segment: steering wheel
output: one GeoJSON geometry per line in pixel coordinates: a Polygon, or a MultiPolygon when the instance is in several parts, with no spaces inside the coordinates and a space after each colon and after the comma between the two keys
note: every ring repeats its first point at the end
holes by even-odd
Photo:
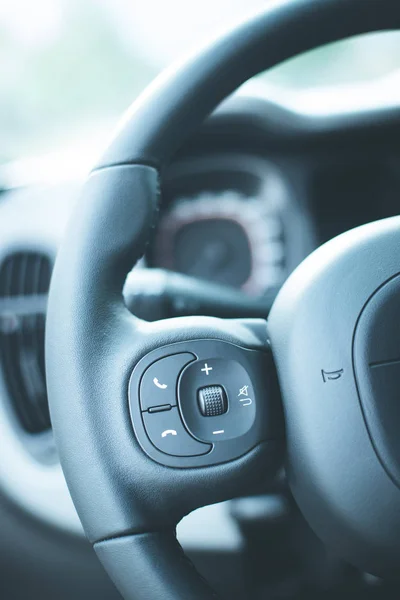
{"type": "Polygon", "coordinates": [[[290,487],[304,515],[319,536],[346,559],[366,571],[385,576],[397,573],[400,562],[400,453],[398,394],[400,378],[400,218],[392,218],[357,228],[327,243],[304,261],[285,284],[273,306],[268,323],[260,319],[226,320],[208,317],[185,317],[147,324],[131,315],[123,303],[122,290],[127,273],[143,254],[158,214],[160,171],[203,119],[227,96],[248,78],[304,51],[359,33],[400,28],[399,0],[290,0],[269,6],[226,33],[176,68],[166,71],[131,108],[111,144],[88,179],[57,258],[49,299],[46,357],[51,416],[63,470],[84,530],[108,573],[125,599],[211,599],[215,594],[187,560],[175,536],[176,523],[193,509],[257,490],[259,484],[275,474],[285,458],[290,487]]]}

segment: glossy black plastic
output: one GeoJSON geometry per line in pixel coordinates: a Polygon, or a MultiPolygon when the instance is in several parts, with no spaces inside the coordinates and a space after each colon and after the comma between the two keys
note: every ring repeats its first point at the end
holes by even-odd
{"type": "MultiPolygon", "coordinates": [[[[248,349],[229,343],[211,339],[189,341],[163,347],[148,354],[136,366],[129,382],[129,403],[132,422],[136,437],[145,452],[154,460],[166,466],[182,468],[214,465],[236,459],[264,441],[283,440],[280,398],[272,356],[267,347],[264,352],[248,349]],[[186,451],[185,440],[180,451],[178,441],[164,438],[179,437],[182,433],[179,428],[176,437],[169,433],[160,441],[161,429],[156,429],[157,444],[147,428],[154,416],[140,410],[140,402],[148,405],[150,400],[142,397],[143,380],[154,367],[160,366],[160,377],[162,373],[162,365],[172,358],[186,362],[194,355],[197,360],[192,360],[181,373],[177,386],[180,414],[188,435],[198,440],[198,447],[188,441],[186,451]],[[204,417],[200,412],[197,400],[197,392],[205,383],[224,385],[228,398],[228,412],[216,417],[204,417]],[[179,456],[173,456],[172,443],[178,450],[179,456]]],[[[165,424],[165,430],[176,428],[167,422],[176,423],[176,412],[165,411],[159,419],[165,424]]]]}
{"type": "Polygon", "coordinates": [[[185,366],[191,361],[195,360],[195,356],[191,353],[183,352],[176,352],[178,353],[164,356],[148,367],[144,373],[140,383],[140,404],[143,411],[159,406],[167,404],[173,406],[177,405],[177,385],[179,376],[185,366]]]}

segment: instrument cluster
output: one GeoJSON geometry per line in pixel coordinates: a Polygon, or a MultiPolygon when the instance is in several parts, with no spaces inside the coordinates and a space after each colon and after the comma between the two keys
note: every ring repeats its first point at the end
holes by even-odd
{"type": "Polygon", "coordinates": [[[206,159],[192,159],[171,168],[163,185],[164,206],[147,259],[148,266],[170,270],[239,289],[249,295],[257,297],[280,287],[290,272],[303,256],[294,261],[290,230],[293,226],[295,215],[294,204],[290,190],[282,175],[274,165],[259,158],[225,155],[206,159]]]}

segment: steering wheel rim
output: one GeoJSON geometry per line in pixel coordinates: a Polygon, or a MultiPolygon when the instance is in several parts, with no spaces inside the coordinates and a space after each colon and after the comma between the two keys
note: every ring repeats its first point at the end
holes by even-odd
{"type": "Polygon", "coordinates": [[[302,52],[352,35],[400,28],[400,5],[392,0],[288,0],[268,7],[232,29],[176,68],[170,69],[133,105],[112,142],[88,179],[57,258],[50,292],[47,323],[46,355],[48,386],[52,421],[64,473],[86,534],[125,599],[213,598],[214,594],[185,558],[174,536],[175,525],[184,515],[197,507],[238,495],[246,484],[251,490],[261,471],[268,472],[276,467],[279,440],[263,442],[235,461],[197,469],[173,469],[158,465],[144,454],[133,433],[129,415],[127,396],[128,381],[134,367],[145,354],[160,346],[195,339],[214,339],[256,350],[264,347],[267,339],[266,328],[259,322],[256,329],[215,319],[189,318],[146,324],[132,316],[123,305],[122,290],[126,275],[143,253],[157,215],[159,200],[159,173],[188,136],[221,101],[249,78],[302,52]]]}

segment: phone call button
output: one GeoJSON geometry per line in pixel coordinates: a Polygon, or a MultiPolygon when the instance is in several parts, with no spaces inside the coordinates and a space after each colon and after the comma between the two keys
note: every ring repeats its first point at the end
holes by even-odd
{"type": "Polygon", "coordinates": [[[177,398],[176,393],[178,377],[185,366],[195,359],[195,356],[188,352],[184,352],[167,356],[158,360],[148,367],[143,376],[140,386],[140,398],[141,410],[145,411],[152,407],[164,405],[177,405],[177,398]]]}
{"type": "Polygon", "coordinates": [[[164,453],[176,456],[193,456],[205,454],[211,449],[211,445],[197,441],[186,431],[179,415],[177,407],[172,407],[170,410],[156,413],[144,412],[142,414],[144,424],[148,437],[154,446],[164,453]]]}

